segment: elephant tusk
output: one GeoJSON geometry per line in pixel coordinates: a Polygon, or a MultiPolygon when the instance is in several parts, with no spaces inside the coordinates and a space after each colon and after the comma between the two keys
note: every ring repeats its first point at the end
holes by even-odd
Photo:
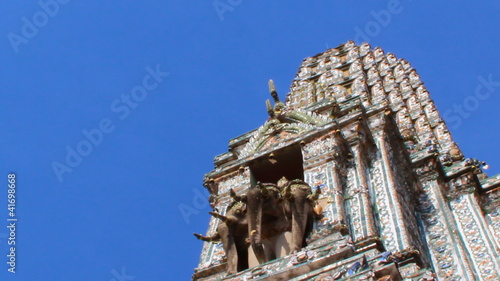
{"type": "Polygon", "coordinates": [[[321,190],[319,186],[318,186],[313,194],[309,195],[308,198],[309,200],[314,201],[318,200],[321,193],[321,190]]]}
{"type": "Polygon", "coordinates": [[[216,218],[220,219],[224,222],[225,222],[229,219],[227,217],[217,213],[213,212],[210,212],[208,213],[216,218]]]}
{"type": "Polygon", "coordinates": [[[237,202],[242,202],[246,203],[246,197],[244,196],[238,196],[235,191],[231,188],[229,191],[231,199],[232,198],[237,202]]]}

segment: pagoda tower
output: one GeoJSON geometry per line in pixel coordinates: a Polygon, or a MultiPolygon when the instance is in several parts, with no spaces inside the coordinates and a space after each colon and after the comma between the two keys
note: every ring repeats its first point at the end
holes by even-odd
{"type": "Polygon", "coordinates": [[[204,185],[210,192],[210,202],[213,210],[207,233],[194,235],[204,241],[199,266],[195,269],[194,280],[500,280],[500,175],[489,177],[481,170],[486,167],[484,162],[464,156],[452,137],[415,69],[406,61],[365,43],[358,46],[352,40],[312,57],[304,59],[285,99],[281,101],[271,80],[269,86],[273,102],[267,101],[268,119],[261,127],[229,141],[229,151],[215,157],[215,169],[205,175],[204,185]]]}

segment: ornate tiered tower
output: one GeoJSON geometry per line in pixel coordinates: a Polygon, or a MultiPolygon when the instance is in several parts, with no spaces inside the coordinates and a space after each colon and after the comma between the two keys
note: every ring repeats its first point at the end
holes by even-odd
{"type": "Polygon", "coordinates": [[[259,128],[229,141],[229,151],[215,158],[215,169],[206,175],[205,184],[211,195],[212,215],[206,236],[195,235],[204,242],[199,265],[192,279],[200,280],[500,280],[500,176],[488,177],[482,170],[486,164],[475,159],[465,158],[452,137],[417,73],[408,62],[378,48],[373,49],[366,43],[359,46],[351,41],[304,60],[284,102],[280,100],[272,82],[269,87],[275,103],[267,102],[269,119],[259,128]]]}

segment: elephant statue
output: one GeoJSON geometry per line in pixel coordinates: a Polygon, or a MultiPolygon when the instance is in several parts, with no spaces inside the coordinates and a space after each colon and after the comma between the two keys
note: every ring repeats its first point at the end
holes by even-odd
{"type": "Polygon", "coordinates": [[[282,189],[283,204],[288,214],[291,214],[291,220],[292,242],[290,246],[292,254],[300,251],[304,245],[304,242],[307,228],[311,228],[315,217],[319,217],[321,215],[321,211],[317,212],[318,208],[314,208],[321,191],[318,186],[313,194],[311,188],[307,183],[299,179],[289,181],[284,177],[278,182],[278,186],[282,189]]]}
{"type": "Polygon", "coordinates": [[[279,257],[300,251],[304,244],[304,240],[307,226],[312,227],[312,223],[314,218],[314,212],[313,205],[318,198],[321,191],[318,187],[313,194],[309,185],[300,179],[289,181],[284,177],[279,180],[277,184],[258,182],[254,187],[250,188],[246,196],[247,208],[247,216],[249,236],[251,246],[256,258],[260,264],[279,257]],[[276,236],[291,231],[291,240],[285,252],[280,252],[271,245],[268,245],[266,250],[262,242],[276,236]]]}
{"type": "Polygon", "coordinates": [[[208,242],[212,242],[221,241],[227,258],[226,273],[229,275],[248,268],[248,228],[246,220],[246,215],[247,211],[246,204],[243,202],[234,201],[229,205],[225,216],[215,212],[208,212],[213,216],[223,221],[219,225],[215,234],[209,237],[203,236],[196,233],[193,234],[199,239],[208,242]]]}
{"type": "Polygon", "coordinates": [[[226,216],[215,212],[208,213],[222,221],[219,225],[215,234],[209,237],[194,233],[198,239],[208,242],[221,241],[227,258],[227,265],[226,270],[227,274],[232,274],[259,264],[300,251],[304,245],[305,238],[308,227],[312,227],[313,219],[321,214],[320,208],[315,208],[316,201],[321,193],[319,186],[313,194],[310,186],[303,181],[298,179],[290,181],[284,177],[279,180],[277,184],[256,182],[257,184],[249,188],[246,195],[239,196],[230,188],[230,195],[234,201],[228,206],[226,216]]]}
{"type": "Polygon", "coordinates": [[[249,189],[246,196],[247,210],[248,232],[251,247],[256,258],[259,264],[276,258],[275,251],[268,244],[265,250],[263,239],[268,239],[288,230],[290,226],[289,216],[286,215],[286,211],[282,203],[281,191],[277,185],[272,183],[258,183],[249,189]]]}

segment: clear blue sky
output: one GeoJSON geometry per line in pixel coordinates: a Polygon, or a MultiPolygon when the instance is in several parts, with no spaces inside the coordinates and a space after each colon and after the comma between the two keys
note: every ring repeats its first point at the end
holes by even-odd
{"type": "Polygon", "coordinates": [[[453,136],[467,156],[487,161],[491,165],[490,174],[500,173],[499,144],[500,66],[499,1],[440,1],[428,2],[404,0],[374,1],[251,1],[247,0],[193,1],[94,1],[42,0],[38,1],[2,1],[0,12],[0,93],[1,97],[0,124],[0,181],[4,182],[0,197],[0,280],[44,281],[101,280],[189,280],[198,260],[202,245],[191,233],[206,231],[209,207],[198,200],[204,174],[213,168],[212,157],[227,150],[228,140],[260,126],[266,119],[267,80],[273,78],[283,99],[303,58],[317,54],[353,38],[359,43],[365,40],[411,62],[419,73],[441,112],[450,125],[453,136]],[[10,171],[17,174],[16,274],[7,272],[7,175],[10,171]],[[200,213],[184,218],[178,206],[190,206],[200,213]],[[489,88],[482,86],[481,77],[491,80],[489,88]],[[76,158],[77,150],[86,155],[76,158]]]}

